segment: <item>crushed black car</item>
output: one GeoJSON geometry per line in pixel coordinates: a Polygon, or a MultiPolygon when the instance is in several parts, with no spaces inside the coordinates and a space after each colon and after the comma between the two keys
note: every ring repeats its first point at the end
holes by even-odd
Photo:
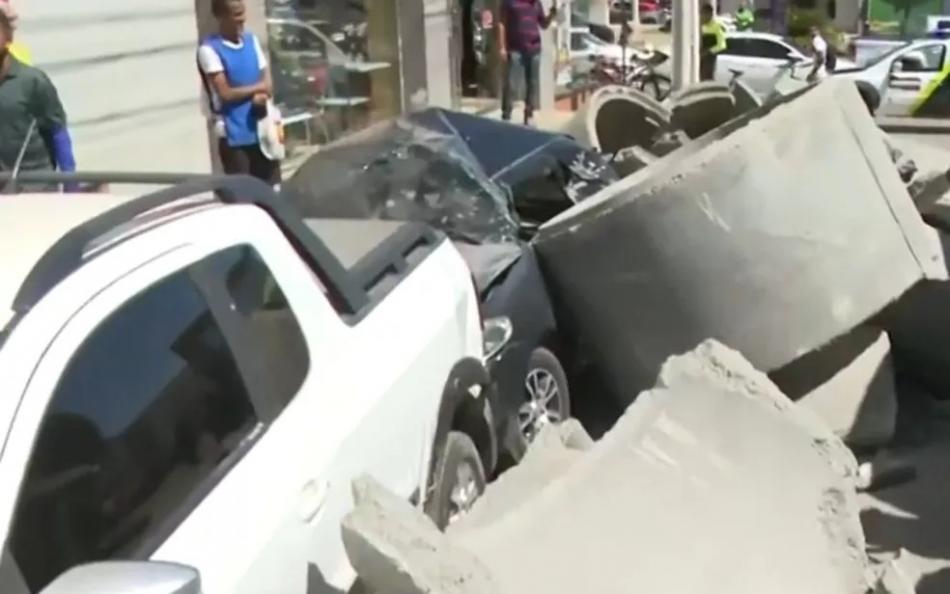
{"type": "Polygon", "coordinates": [[[569,137],[441,109],[429,109],[373,126],[311,156],[283,186],[283,196],[306,216],[326,218],[369,218],[421,221],[447,233],[469,265],[481,299],[489,363],[496,390],[499,437],[507,452],[516,460],[543,425],[571,415],[569,377],[576,345],[560,333],[531,240],[541,224],[618,179],[606,158],[581,146],[569,137]]]}

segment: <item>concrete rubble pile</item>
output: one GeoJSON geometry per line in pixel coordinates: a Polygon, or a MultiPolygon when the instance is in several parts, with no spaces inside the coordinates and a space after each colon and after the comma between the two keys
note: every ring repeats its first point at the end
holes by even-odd
{"type": "Polygon", "coordinates": [[[583,337],[608,389],[626,405],[636,392],[651,385],[663,360],[710,337],[735,347],[797,399],[820,411],[832,428],[854,445],[884,445],[893,433],[896,405],[889,339],[879,314],[923,279],[942,281],[948,277],[937,232],[923,223],[854,84],[830,81],[786,96],[733,119],[646,166],[545,224],[534,241],[563,326],[583,337]],[[801,122],[821,120],[822,127],[801,126],[801,122]]]}
{"type": "Polygon", "coordinates": [[[662,367],[655,388],[641,394],[607,435],[594,444],[575,423],[545,429],[520,465],[503,474],[471,511],[443,534],[420,512],[366,477],[353,485],[357,506],[342,524],[345,548],[362,581],[374,592],[400,594],[630,593],[677,594],[852,594],[913,592],[897,568],[870,564],[855,502],[856,459],[815,414],[791,401],[765,376],[734,350],[708,340],[686,354],[672,357],[662,367]]]}

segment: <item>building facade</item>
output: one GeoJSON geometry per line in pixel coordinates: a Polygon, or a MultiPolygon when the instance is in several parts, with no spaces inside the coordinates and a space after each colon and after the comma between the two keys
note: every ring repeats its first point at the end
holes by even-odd
{"type": "MultiPolygon", "coordinates": [[[[500,0],[246,0],[248,28],[260,37],[272,69],[276,101],[284,116],[291,162],[303,159],[319,147],[386,118],[428,105],[461,108],[470,90],[490,103],[498,100],[500,71],[493,26],[500,0]]],[[[198,74],[196,52],[199,40],[215,30],[209,0],[98,0],[89,3],[70,0],[13,0],[21,15],[17,38],[31,48],[36,65],[47,71],[59,89],[69,120],[80,169],[89,170],[204,172],[216,169],[216,157],[207,122],[208,103],[198,74]]],[[[571,2],[560,1],[562,37],[552,32],[549,45],[568,45],[571,2]]],[[[590,0],[585,8],[592,12],[605,0],[590,0]]],[[[541,0],[549,8],[552,0],[541,0]]]]}
{"type": "MultiPolygon", "coordinates": [[[[21,17],[16,37],[32,50],[35,63],[52,76],[67,111],[79,166],[86,170],[206,172],[213,169],[216,161],[207,125],[207,102],[197,70],[196,51],[200,39],[214,30],[209,0],[98,0],[89,3],[66,0],[14,0],[21,17]]],[[[426,57],[446,54],[426,46],[427,2],[423,0],[247,0],[248,28],[259,36],[270,61],[275,85],[275,98],[285,117],[292,158],[306,154],[306,149],[330,142],[387,117],[428,103],[453,104],[452,89],[435,88],[429,93],[428,79],[445,79],[445,73],[430,69],[426,57]]]]}

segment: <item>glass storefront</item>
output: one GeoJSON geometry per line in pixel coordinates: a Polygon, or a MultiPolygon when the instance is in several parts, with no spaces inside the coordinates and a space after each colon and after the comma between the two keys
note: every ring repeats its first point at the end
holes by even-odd
{"type": "Polygon", "coordinates": [[[397,6],[399,0],[267,0],[265,4],[270,54],[276,101],[283,115],[290,160],[308,154],[317,146],[330,142],[373,123],[400,114],[401,100],[397,6]]]}

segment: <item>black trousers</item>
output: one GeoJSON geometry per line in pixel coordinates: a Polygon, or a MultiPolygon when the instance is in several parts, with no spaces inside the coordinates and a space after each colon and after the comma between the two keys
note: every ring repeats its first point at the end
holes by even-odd
{"type": "Polygon", "coordinates": [[[280,163],[269,159],[263,154],[258,144],[236,147],[229,146],[225,139],[220,139],[219,144],[219,153],[225,174],[246,174],[260,179],[273,186],[281,183],[280,163]]]}
{"type": "Polygon", "coordinates": [[[704,53],[700,55],[699,76],[700,81],[706,81],[713,80],[715,75],[717,56],[715,53],[704,53]]]}

